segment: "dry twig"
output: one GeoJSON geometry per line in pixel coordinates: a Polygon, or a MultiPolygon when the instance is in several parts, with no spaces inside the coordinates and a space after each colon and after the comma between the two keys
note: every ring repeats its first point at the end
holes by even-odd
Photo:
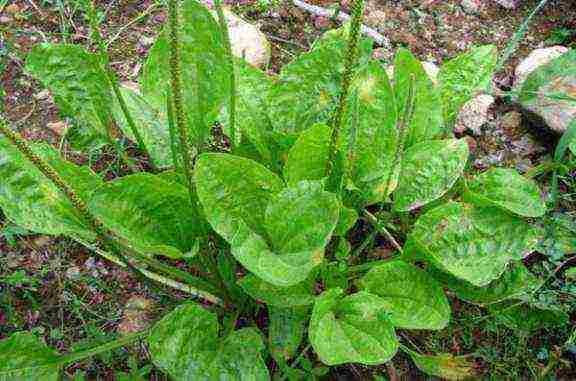
{"type": "MultiPolygon", "coordinates": [[[[319,16],[338,19],[339,20],[345,22],[351,19],[351,16],[343,12],[338,12],[336,15],[335,12],[318,6],[312,5],[300,0],[292,0],[293,4],[298,7],[308,12],[319,16]]],[[[384,47],[389,49],[391,48],[391,44],[388,38],[384,36],[377,31],[365,25],[362,25],[361,28],[362,33],[371,38],[378,44],[384,47]]]]}

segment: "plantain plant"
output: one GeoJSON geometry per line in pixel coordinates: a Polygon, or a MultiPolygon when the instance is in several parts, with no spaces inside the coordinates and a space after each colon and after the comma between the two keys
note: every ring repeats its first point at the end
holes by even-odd
{"type": "Polygon", "coordinates": [[[214,15],[195,0],[168,0],[169,20],[157,39],[144,66],[139,91],[116,84],[101,56],[76,45],[46,44],[35,47],[27,58],[26,70],[51,90],[62,113],[74,120],[85,147],[113,143],[121,132],[147,154],[155,169],[152,173],[136,172],[107,182],[87,167],[68,162],[50,145],[26,142],[3,121],[0,126],[0,206],[8,220],[37,233],[68,237],[151,281],[189,293],[191,300],[175,308],[148,330],[83,352],[60,355],[29,332],[20,332],[0,342],[0,379],[58,379],[63,365],[145,338],[154,364],[176,380],[208,379],[263,380],[271,378],[266,362],[270,355],[286,378],[313,377],[296,367],[310,346],[324,365],[332,366],[349,363],[376,365],[390,361],[400,349],[410,356],[421,371],[454,380],[471,375],[472,366],[468,359],[445,354],[424,355],[400,340],[398,330],[441,330],[449,324],[451,311],[445,289],[468,302],[479,304],[514,323],[532,317],[531,328],[567,323],[567,314],[536,305],[533,296],[542,284],[521,262],[537,245],[544,232],[538,221],[548,211],[536,184],[510,169],[496,168],[474,176],[464,174],[470,150],[465,140],[452,137],[452,127],[463,104],[489,87],[497,59],[494,46],[480,46],[442,65],[436,86],[415,57],[406,49],[398,49],[391,79],[379,62],[371,59],[372,43],[358,34],[365,1],[355,0],[352,24],[327,32],[305,53],[296,58],[273,77],[232,56],[221,5],[214,15]],[[395,253],[385,260],[369,260],[364,253],[378,234],[394,245],[395,253]],[[239,329],[238,317],[255,313],[257,305],[268,307],[268,338],[255,324],[239,329]],[[214,150],[212,128],[218,123],[228,136],[228,149],[214,150]],[[359,245],[351,247],[360,223],[369,224],[372,230],[359,245]],[[193,274],[167,264],[163,258],[186,262],[195,269],[193,274]]]}

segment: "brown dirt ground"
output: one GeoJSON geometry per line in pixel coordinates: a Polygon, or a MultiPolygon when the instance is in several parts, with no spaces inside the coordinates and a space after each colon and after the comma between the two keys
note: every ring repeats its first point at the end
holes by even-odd
{"type": "MultiPolygon", "coordinates": [[[[491,1],[483,1],[477,13],[471,14],[464,11],[459,1],[382,0],[369,2],[365,22],[390,39],[394,47],[407,46],[423,60],[433,61],[439,64],[474,45],[496,44],[502,51],[524,18],[538,2],[534,0],[526,0],[518,10],[507,10],[491,1]]],[[[26,54],[35,43],[66,41],[88,45],[88,29],[80,14],[60,16],[57,7],[48,2],[16,0],[7,2],[18,6],[18,13],[0,15],[0,96],[3,101],[2,112],[29,140],[41,140],[60,145],[60,135],[46,126],[50,123],[62,122],[49,95],[43,94],[37,82],[26,75],[23,70],[26,54]],[[67,33],[62,33],[63,25],[67,25],[67,33]]],[[[0,272],[26,269],[28,273],[42,278],[42,284],[37,292],[43,305],[36,305],[19,291],[11,294],[16,300],[14,304],[21,319],[17,326],[5,320],[7,315],[0,307],[0,338],[13,330],[20,329],[64,327],[70,336],[62,339],[47,338],[50,343],[63,351],[70,349],[72,339],[83,338],[87,333],[70,332],[83,321],[72,314],[68,299],[61,298],[64,290],[62,273],[74,266],[83,269],[89,253],[75,245],[38,236],[21,239],[15,248],[0,238],[0,255],[9,255],[14,259],[11,267],[0,272]]],[[[136,23],[132,21],[155,4],[152,0],[112,0],[98,2],[101,9],[107,10],[103,33],[105,39],[122,32],[111,46],[112,66],[124,80],[136,80],[150,44],[149,38],[155,35],[167,16],[159,7],[136,23]]],[[[231,4],[236,11],[259,25],[272,41],[273,55],[270,71],[275,73],[296,54],[306,49],[327,28],[335,25],[329,20],[319,19],[287,4],[264,10],[259,9],[252,0],[241,0],[231,4]]],[[[111,317],[97,321],[105,332],[114,332],[120,318],[120,309],[131,295],[148,295],[147,291],[127,273],[102,262],[97,265],[107,270],[94,277],[114,285],[105,292],[80,281],[68,291],[80,296],[86,305],[94,308],[106,304],[109,312],[116,311],[111,317]]],[[[544,46],[552,31],[558,28],[576,29],[576,2],[572,0],[557,0],[551,2],[535,20],[513,57],[498,76],[498,82],[505,87],[509,85],[515,64],[534,48],[544,46]]],[[[75,369],[89,369],[96,378],[113,379],[114,366],[101,361],[96,365],[79,364],[66,371],[72,375],[75,369]]],[[[370,379],[368,370],[361,367],[338,367],[339,379],[370,379]]],[[[420,378],[402,357],[397,364],[398,377],[409,379],[420,378]]],[[[463,335],[456,326],[451,343],[445,345],[455,353],[463,353],[463,335]]],[[[86,162],[86,158],[73,152],[64,144],[63,150],[79,162],[86,162]]],[[[332,8],[337,2],[329,0],[315,0],[310,3],[332,8]]],[[[573,365],[562,367],[565,376],[570,378],[576,374],[573,365]]],[[[470,312],[454,300],[456,315],[470,312]]],[[[480,332],[473,332],[476,345],[484,345],[480,332]]],[[[412,338],[425,346],[428,335],[412,338]]],[[[558,344],[556,338],[551,338],[550,344],[558,344]]],[[[568,43],[576,44],[576,35],[568,43]]],[[[503,111],[511,109],[505,104],[503,111]]]]}

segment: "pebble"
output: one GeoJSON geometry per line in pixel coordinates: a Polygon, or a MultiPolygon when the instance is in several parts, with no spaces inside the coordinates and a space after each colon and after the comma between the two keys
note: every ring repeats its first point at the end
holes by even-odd
{"type": "Polygon", "coordinates": [[[503,7],[509,9],[516,9],[521,2],[521,0],[493,0],[497,3],[503,7]]]}
{"type": "Polygon", "coordinates": [[[314,25],[316,29],[321,30],[325,30],[329,29],[332,25],[332,24],[331,20],[327,17],[323,16],[316,16],[313,21],[314,21],[314,25]]]}
{"type": "Polygon", "coordinates": [[[369,12],[365,18],[365,23],[374,28],[380,28],[384,26],[388,18],[387,14],[384,11],[380,10],[374,10],[369,12]]]}
{"type": "Polygon", "coordinates": [[[43,100],[49,98],[50,96],[50,91],[47,89],[45,89],[33,95],[35,99],[39,100],[43,100]]]}
{"type": "Polygon", "coordinates": [[[155,38],[153,37],[143,35],[139,40],[140,45],[141,45],[144,47],[148,47],[152,46],[155,41],[155,38]]]}
{"type": "Polygon", "coordinates": [[[466,13],[474,15],[479,13],[481,9],[482,1],[480,0],[462,0],[461,5],[464,10],[466,13]]]}
{"type": "Polygon", "coordinates": [[[59,121],[55,122],[51,122],[46,124],[47,128],[54,132],[56,134],[60,136],[61,136],[65,135],[69,127],[69,124],[65,121],[59,121]]]}

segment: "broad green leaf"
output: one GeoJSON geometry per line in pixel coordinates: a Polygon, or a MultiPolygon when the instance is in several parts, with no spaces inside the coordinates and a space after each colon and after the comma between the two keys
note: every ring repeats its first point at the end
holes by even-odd
{"type": "Polygon", "coordinates": [[[546,255],[571,254],[576,252],[576,221],[565,213],[558,212],[552,215],[550,220],[544,220],[545,232],[542,243],[542,250],[538,250],[546,255]]]}
{"type": "Polygon", "coordinates": [[[167,315],[154,326],[148,340],[152,360],[155,365],[170,375],[176,381],[197,380],[265,380],[269,378],[268,371],[266,365],[261,356],[264,346],[260,335],[255,328],[246,328],[235,331],[226,337],[218,337],[219,328],[217,315],[193,303],[187,303],[178,307],[167,315]]]}
{"type": "Polygon", "coordinates": [[[336,227],[339,218],[341,206],[336,196],[323,190],[322,183],[304,181],[292,186],[288,187],[273,197],[267,208],[265,217],[266,229],[276,253],[283,257],[282,261],[294,269],[295,275],[300,272],[299,281],[304,280],[303,275],[307,275],[307,269],[314,267],[322,261],[324,253],[324,249],[336,227]]]}
{"type": "Polygon", "coordinates": [[[372,269],[360,280],[359,285],[363,290],[380,297],[390,315],[390,319],[395,327],[409,329],[428,329],[437,330],[445,328],[450,319],[450,307],[447,299],[439,283],[424,271],[414,266],[401,261],[391,261],[378,266],[372,269]]]}
{"type": "MultiPolygon", "coordinates": [[[[95,237],[88,224],[72,205],[66,196],[46,177],[15,148],[4,138],[0,138],[0,203],[0,207],[9,219],[23,228],[42,234],[79,236],[90,241],[95,237]]],[[[54,169],[77,193],[81,200],[86,201],[92,191],[101,185],[101,179],[92,172],[89,168],[77,166],[62,159],[57,151],[47,144],[32,144],[32,148],[35,153],[50,164],[54,169]]]]}
{"type": "MultiPolygon", "coordinates": [[[[327,122],[330,117],[335,105],[345,67],[345,59],[348,31],[347,26],[337,30],[329,31],[315,43],[310,51],[300,55],[293,61],[283,67],[277,81],[270,92],[270,119],[274,126],[274,130],[286,134],[297,133],[306,129],[317,123],[327,122]]],[[[361,65],[367,61],[371,54],[372,41],[363,38],[360,48],[361,65]]]]}
{"type": "Polygon", "coordinates": [[[475,48],[468,52],[458,56],[443,64],[440,70],[439,79],[443,111],[446,128],[451,129],[463,105],[472,98],[478,92],[483,91],[487,91],[491,83],[493,73],[495,69],[497,61],[497,49],[492,44],[475,48]]]}
{"type": "Polygon", "coordinates": [[[545,328],[552,328],[562,326],[569,323],[569,317],[567,313],[563,311],[550,306],[540,305],[536,303],[522,302],[515,300],[511,300],[502,303],[493,305],[489,307],[490,312],[495,315],[496,319],[511,329],[520,331],[529,332],[545,328]]]}
{"type": "Polygon", "coordinates": [[[346,297],[341,289],[333,289],[325,292],[317,298],[313,310],[309,328],[309,340],[321,361],[327,365],[337,365],[347,363],[359,363],[367,365],[379,365],[389,360],[396,354],[399,344],[393,326],[387,314],[387,306],[379,297],[362,291],[346,297]]]}
{"type": "Polygon", "coordinates": [[[546,64],[539,67],[529,74],[528,78],[523,83],[518,95],[518,101],[524,108],[542,118],[544,122],[551,126],[555,130],[559,132],[569,131],[568,130],[576,117],[576,91],[574,90],[576,85],[576,50],[572,49],[546,64]]]}
{"type": "Polygon", "coordinates": [[[272,306],[268,306],[269,320],[269,343],[271,356],[278,361],[286,361],[294,357],[303,339],[306,324],[309,314],[309,307],[293,307],[283,308],[272,306]]]}
{"type": "Polygon", "coordinates": [[[437,90],[428,76],[419,60],[407,49],[401,48],[396,54],[394,65],[394,88],[398,109],[398,115],[404,115],[411,83],[414,79],[414,108],[410,119],[404,128],[408,130],[405,146],[409,147],[415,144],[429,140],[441,138],[442,129],[442,109],[439,95],[437,90]]]}
{"type": "MultiPolygon", "coordinates": [[[[398,168],[392,173],[392,166],[397,147],[398,133],[396,126],[397,118],[395,96],[389,80],[384,69],[378,63],[371,63],[359,74],[355,84],[358,94],[358,104],[357,137],[353,153],[351,174],[352,182],[362,193],[366,204],[372,204],[382,201],[396,188],[398,181],[398,168]],[[388,184],[390,189],[385,189],[388,184]]],[[[345,137],[350,134],[349,129],[353,122],[352,116],[348,116],[349,120],[341,136],[345,137]]],[[[343,152],[349,152],[346,142],[341,143],[343,152]]]]}
{"type": "Polygon", "coordinates": [[[266,236],[265,225],[264,221],[266,208],[272,197],[283,189],[284,185],[280,178],[263,166],[251,160],[227,154],[209,153],[200,156],[197,162],[195,172],[195,179],[197,186],[198,196],[204,209],[207,218],[214,230],[234,246],[240,245],[252,231],[264,237],[266,236]]]}
{"type": "Polygon", "coordinates": [[[0,341],[0,381],[31,381],[35,380],[56,381],[60,380],[60,372],[62,368],[62,364],[59,360],[60,356],[56,351],[46,346],[45,343],[38,338],[33,333],[27,332],[18,332],[13,334],[8,338],[0,341]]]}
{"type": "Polygon", "coordinates": [[[295,184],[304,180],[320,180],[326,177],[329,154],[330,139],[333,130],[325,124],[317,124],[301,133],[294,146],[290,149],[284,169],[284,177],[288,184],[295,184]]]}
{"type": "MultiPolygon", "coordinates": [[[[158,107],[153,105],[137,92],[127,87],[122,86],[120,90],[126,103],[132,117],[152,160],[156,167],[161,169],[168,168],[173,166],[172,154],[170,144],[170,136],[167,117],[166,107],[162,106],[158,107]]],[[[119,126],[124,134],[135,143],[136,139],[132,132],[118,103],[114,103],[114,114],[119,126]]]]}
{"type": "Polygon", "coordinates": [[[336,226],[341,206],[335,195],[323,191],[321,182],[302,182],[282,190],[282,181],[264,167],[250,160],[225,154],[203,154],[198,161],[196,169],[196,179],[199,198],[204,208],[208,220],[212,226],[232,246],[232,253],[239,262],[250,271],[264,280],[277,286],[291,286],[303,281],[311,270],[322,261],[325,247],[336,226]]]}
{"type": "Polygon", "coordinates": [[[498,208],[490,207],[477,207],[467,204],[451,202],[431,210],[419,218],[408,238],[412,245],[416,245],[434,265],[456,277],[479,287],[485,286],[502,275],[509,263],[523,259],[534,249],[540,239],[541,233],[538,229],[521,219],[508,214],[498,208]]]}
{"type": "Polygon", "coordinates": [[[468,145],[464,139],[452,139],[448,140],[442,140],[428,141],[417,144],[410,148],[405,152],[399,184],[395,196],[394,211],[403,212],[414,210],[440,198],[450,190],[463,173],[469,154],[468,145]]]}
{"type": "Polygon", "coordinates": [[[431,274],[455,293],[461,299],[469,302],[483,305],[495,303],[510,299],[518,298],[527,295],[536,289],[540,284],[539,280],[520,262],[514,264],[507,269],[500,278],[494,280],[486,286],[482,287],[478,287],[457,278],[451,275],[433,268],[431,274]]]}
{"type": "Polygon", "coordinates": [[[89,52],[82,45],[60,44],[42,44],[34,47],[27,57],[26,66],[26,71],[49,89],[62,114],[74,118],[93,134],[107,139],[109,126],[112,121],[111,102],[113,95],[107,78],[101,67],[98,56],[89,52]]]}
{"type": "Polygon", "coordinates": [[[303,306],[313,304],[315,299],[310,282],[305,281],[290,287],[279,287],[266,282],[254,275],[248,274],[238,282],[244,291],[253,298],[266,304],[282,308],[303,306]]]}
{"type": "Polygon", "coordinates": [[[446,353],[434,355],[421,355],[415,352],[411,351],[408,353],[416,365],[421,371],[430,376],[440,377],[441,379],[452,380],[463,380],[474,377],[474,363],[465,357],[463,356],[454,356],[446,353]]]}
{"type": "Polygon", "coordinates": [[[188,191],[186,187],[177,183],[171,183],[151,174],[140,173],[131,175],[109,182],[96,190],[90,200],[89,206],[92,213],[100,218],[104,225],[141,252],[164,255],[174,259],[180,258],[192,249],[195,243],[195,239],[201,235],[200,225],[204,221],[195,221],[190,218],[194,215],[188,191]]]}
{"type": "Polygon", "coordinates": [[[312,269],[322,262],[325,248],[336,226],[339,217],[340,205],[335,195],[324,191],[320,182],[301,182],[295,186],[286,188],[271,199],[266,211],[265,224],[266,231],[269,238],[269,245],[261,236],[250,234],[238,245],[232,243],[232,254],[249,270],[266,281],[284,287],[292,286],[305,280],[312,269]]]}
{"type": "MultiPolygon", "coordinates": [[[[210,125],[217,116],[225,98],[229,94],[230,82],[229,65],[224,64],[226,57],[224,45],[218,24],[206,7],[195,0],[184,0],[180,8],[180,59],[183,101],[191,132],[198,143],[208,136],[210,125]]],[[[158,109],[162,109],[166,105],[167,87],[170,82],[170,46],[169,31],[166,27],[160,34],[151,50],[143,69],[143,76],[141,82],[143,96],[158,109]]]]}
{"type": "Polygon", "coordinates": [[[476,200],[497,206],[524,217],[542,217],[546,212],[546,206],[540,195],[538,187],[534,181],[527,179],[514,170],[505,168],[493,168],[478,176],[468,184],[468,195],[470,203],[476,200]]]}
{"type": "Polygon", "coordinates": [[[564,276],[567,280],[572,281],[572,282],[576,280],[576,267],[572,267],[572,268],[567,269],[564,274],[564,276]]]}
{"type": "MultiPolygon", "coordinates": [[[[274,152],[270,146],[270,138],[267,134],[272,127],[270,119],[268,118],[267,109],[268,94],[272,85],[272,78],[262,71],[249,64],[243,60],[237,60],[235,65],[236,71],[236,127],[238,131],[236,134],[238,142],[241,135],[247,137],[262,158],[267,162],[272,162],[274,159],[274,152]]],[[[228,106],[223,109],[223,119],[229,121],[228,106]]],[[[225,126],[229,129],[229,123],[225,126]]]]}

